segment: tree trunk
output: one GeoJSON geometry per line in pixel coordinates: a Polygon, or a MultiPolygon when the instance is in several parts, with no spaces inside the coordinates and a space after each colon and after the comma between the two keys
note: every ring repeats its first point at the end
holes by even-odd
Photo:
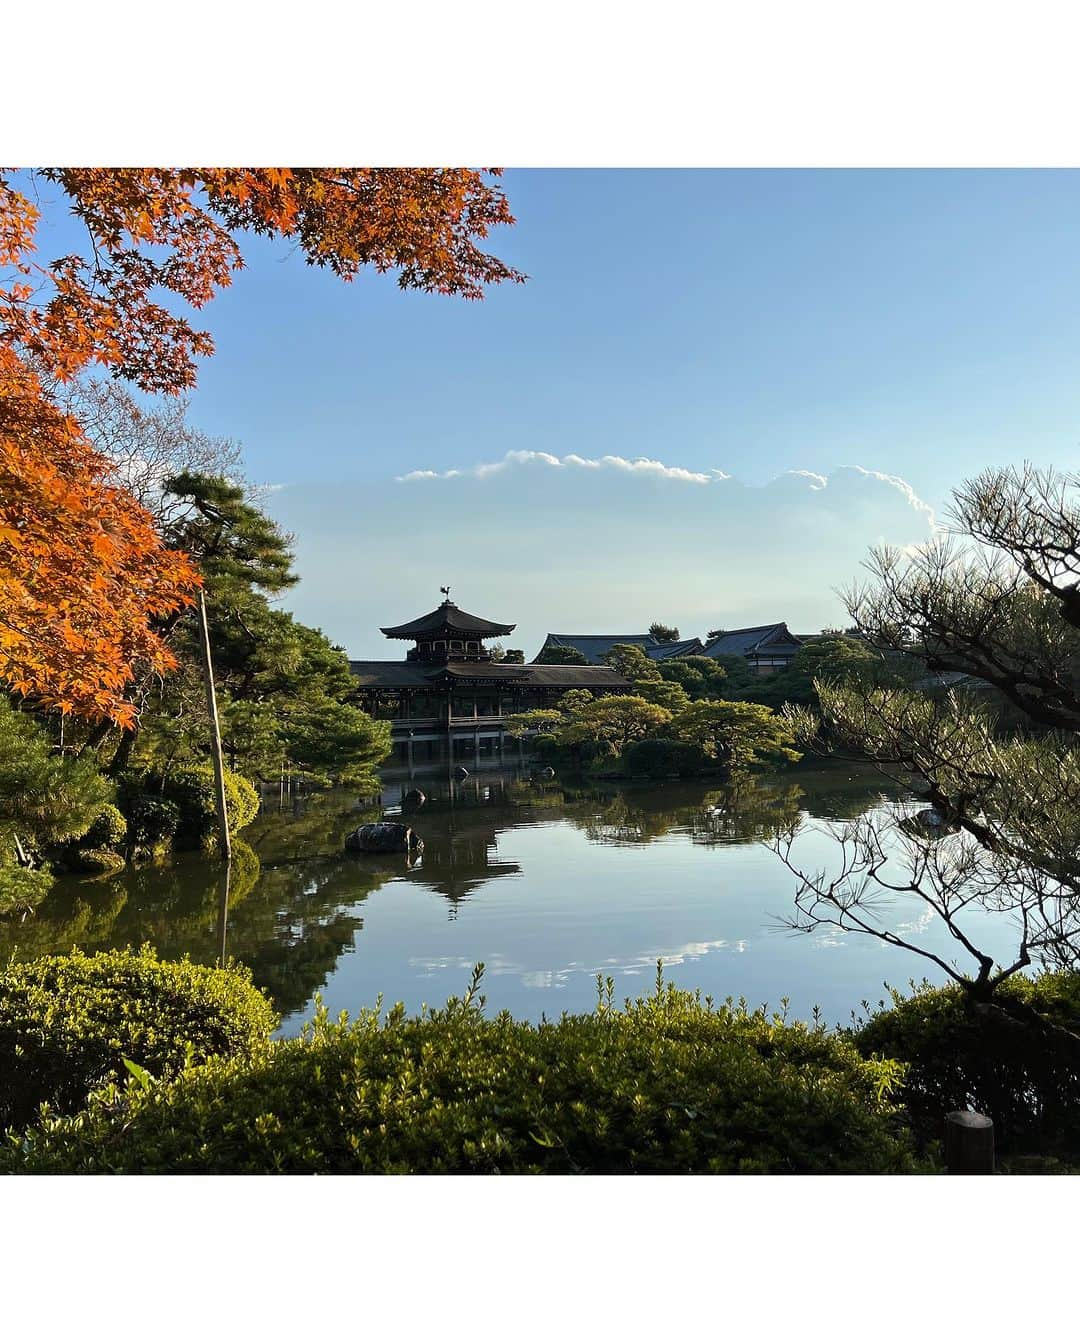
{"type": "Polygon", "coordinates": [[[112,760],[109,765],[106,772],[111,779],[117,777],[128,765],[133,747],[137,738],[137,732],[133,729],[124,729],[112,760]]]}
{"type": "Polygon", "coordinates": [[[228,825],[228,816],[220,728],[213,674],[212,658],[204,591],[200,588],[198,606],[201,638],[204,682],[211,737],[211,750],[215,779],[217,810],[220,838],[220,850],[227,865],[231,860],[231,841],[228,825]]]}
{"type": "Polygon", "coordinates": [[[114,725],[111,721],[103,720],[94,727],[78,752],[80,756],[87,752],[95,752],[112,730],[114,725]]]}

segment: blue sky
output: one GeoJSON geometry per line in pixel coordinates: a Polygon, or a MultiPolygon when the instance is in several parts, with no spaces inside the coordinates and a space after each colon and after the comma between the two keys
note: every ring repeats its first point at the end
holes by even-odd
{"type": "Polygon", "coordinates": [[[247,243],[248,269],[204,313],[219,351],[202,369],[191,416],[202,428],[242,440],[251,477],[276,485],[269,507],[295,534],[302,583],[289,602],[358,656],[395,655],[375,629],[433,606],[444,581],[469,609],[519,622],[530,657],[546,630],[637,630],[662,617],[698,634],[708,627],[779,619],[812,630],[843,615],[832,589],[850,579],[869,544],[917,544],[954,485],[983,466],[1024,460],[1075,468],[1080,459],[1080,175],[1075,171],[526,171],[508,171],[503,182],[519,224],[490,238],[491,249],[530,275],[528,285],[497,287],[482,304],[400,292],[390,278],[367,277],[349,287],[307,266],[283,243],[247,243]],[[646,458],[711,483],[618,466],[567,466],[564,459],[646,458]]]}

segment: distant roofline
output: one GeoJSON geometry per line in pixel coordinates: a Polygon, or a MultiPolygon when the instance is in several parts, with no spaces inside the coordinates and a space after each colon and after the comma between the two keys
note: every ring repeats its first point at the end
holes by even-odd
{"type": "Polygon", "coordinates": [[[788,629],[785,621],[778,621],[749,627],[729,628],[722,628],[709,631],[706,638],[712,639],[731,635],[744,634],[781,628],[788,629]]]}
{"type": "MultiPolygon", "coordinates": [[[[606,639],[616,641],[620,640],[647,639],[656,639],[653,635],[647,632],[643,634],[588,634],[584,633],[576,634],[568,634],[548,633],[545,639],[606,639]]],[[[682,640],[668,642],[684,642],[682,640]]]]}

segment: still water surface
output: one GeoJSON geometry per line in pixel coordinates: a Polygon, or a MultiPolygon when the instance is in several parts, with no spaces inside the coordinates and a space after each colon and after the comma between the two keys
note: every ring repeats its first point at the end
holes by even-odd
{"type": "MultiPolygon", "coordinates": [[[[836,844],[827,827],[906,799],[872,771],[842,767],[796,770],[731,792],[700,784],[582,786],[480,774],[457,786],[447,780],[419,781],[431,800],[408,819],[425,841],[422,856],[345,857],[343,835],[380,813],[341,793],[320,794],[279,809],[275,798],[243,837],[258,859],[242,846],[232,874],[228,911],[223,927],[221,870],[195,854],[104,880],[64,878],[33,919],[0,929],[0,958],[151,943],[163,954],[214,963],[222,950],[249,965],[284,1017],[283,1034],[296,1033],[319,991],[333,1013],[400,999],[412,1010],[462,992],[474,963],[484,961],[488,1008],[534,1019],[594,1005],[596,973],[615,978],[617,999],[650,991],[660,956],[668,979],[720,999],[731,996],[776,1007],[785,995],[799,1017],[820,1005],[829,1023],[845,1022],[863,998],[878,999],[884,981],[900,985],[934,967],[865,937],[827,932],[799,937],[777,927],[792,907],[793,878],[764,840],[781,825],[800,824],[795,853],[806,870],[836,868],[836,844]]],[[[950,937],[913,901],[899,900],[886,915],[893,926],[915,928],[925,943],[951,957],[950,937]]],[[[1009,950],[1009,929],[991,929],[989,950],[1009,950]]],[[[392,815],[405,785],[384,790],[382,805],[392,815]]]]}

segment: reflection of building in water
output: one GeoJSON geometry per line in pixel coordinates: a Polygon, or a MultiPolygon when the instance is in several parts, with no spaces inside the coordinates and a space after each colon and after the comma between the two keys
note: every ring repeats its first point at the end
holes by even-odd
{"type": "Polygon", "coordinates": [[[421,862],[408,873],[408,880],[426,887],[444,896],[454,904],[466,899],[485,882],[501,877],[520,875],[522,869],[518,862],[499,862],[496,837],[493,832],[487,837],[476,835],[436,837],[426,842],[421,862]]]}
{"type": "Polygon", "coordinates": [[[394,754],[388,767],[414,771],[461,762],[471,768],[517,762],[524,757],[524,744],[505,735],[505,716],[554,705],[568,690],[585,688],[598,693],[628,693],[631,684],[610,667],[525,664],[496,659],[484,642],[511,633],[516,626],[487,620],[461,610],[447,598],[438,608],[406,624],[382,628],[386,637],[412,642],[404,661],[350,661],[358,686],[356,701],[373,716],[391,721],[394,754]]]}

